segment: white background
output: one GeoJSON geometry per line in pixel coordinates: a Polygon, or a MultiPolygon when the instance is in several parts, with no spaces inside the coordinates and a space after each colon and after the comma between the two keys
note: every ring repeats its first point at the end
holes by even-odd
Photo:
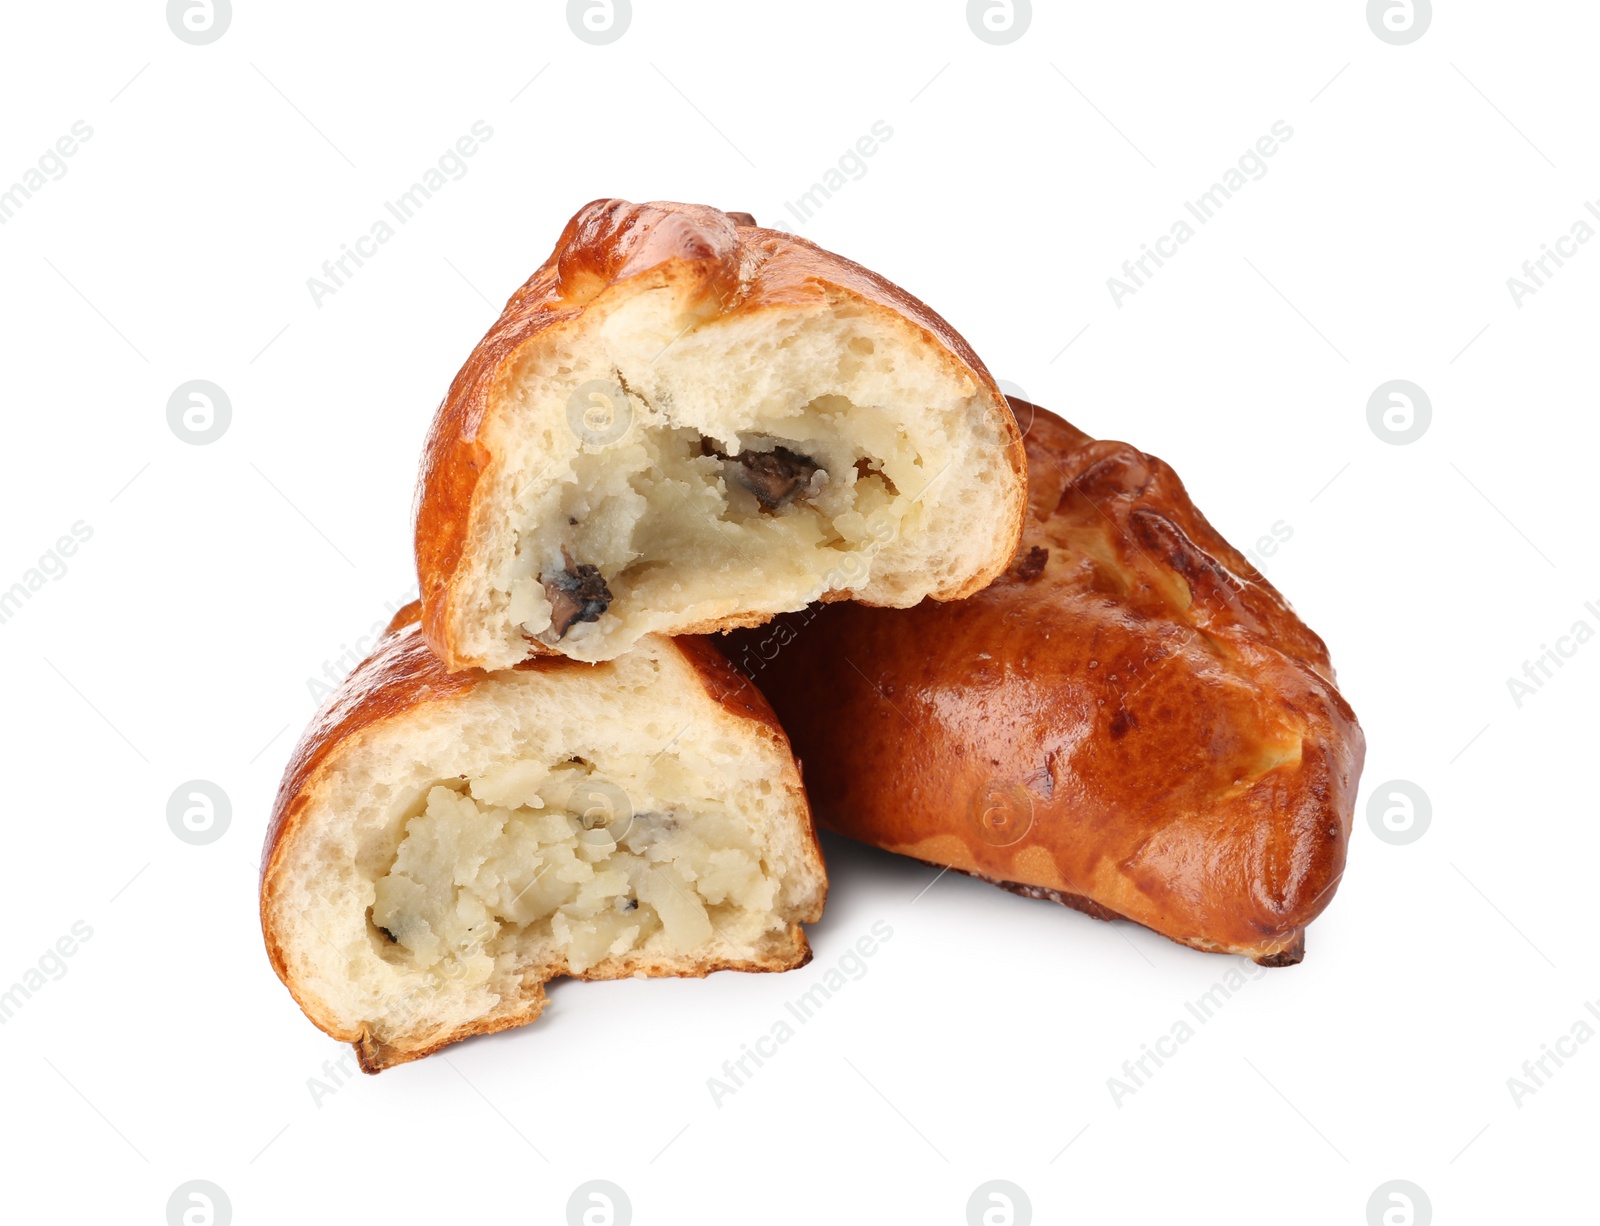
{"type": "Polygon", "coordinates": [[[20,580],[80,520],[93,536],[0,629],[9,771],[0,982],[18,981],[80,919],[94,934],[0,1029],[5,1216],[16,1221],[162,1222],[174,1187],[201,1178],[226,1190],[234,1221],[560,1222],[579,1182],[604,1177],[627,1190],[635,1221],[963,1221],[973,1188],[1003,1178],[1026,1190],[1037,1222],[1364,1223],[1372,1190],[1394,1178],[1422,1186],[1438,1223],[1591,1220],[1600,1042],[1591,1042],[1518,1106],[1506,1083],[1600,998],[1593,941],[1597,644],[1587,644],[1519,708],[1506,681],[1600,602],[1592,489],[1598,242],[1517,305],[1505,284],[1598,198],[1594,5],[1449,3],[1411,46],[1380,42],[1359,3],[1043,3],[1010,46],[981,42],[956,0],[771,4],[638,0],[627,33],[608,47],[580,42],[557,3],[400,4],[238,0],[226,35],[206,47],[179,41],[157,2],[8,6],[0,46],[0,188],[20,177],[80,119],[94,134],[0,229],[0,342],[6,385],[0,590],[20,580]],[[1127,440],[1172,462],[1207,515],[1243,549],[1283,520],[1293,536],[1263,567],[1328,644],[1370,745],[1344,882],[1297,966],[1252,980],[1135,1095],[1115,1103],[1106,1083],[1235,963],[947,875],[828,840],[832,892],[811,967],[786,975],[557,986],[539,1023],[313,1097],[307,1083],[346,1051],[306,1022],[265,962],[255,912],[258,850],[281,767],[314,706],[310,683],[411,588],[410,496],[424,428],[456,368],[577,207],[600,195],[704,201],[774,221],[880,119],[894,134],[799,231],[883,272],[941,310],[1001,376],[1094,434],[1127,440]],[[1105,284],[1280,119],[1294,137],[1141,291],[1116,305],[1105,284]],[[706,1083],[879,920],[893,938],[745,1087],[715,1106],[706,1083]],[[319,307],[306,284],[479,119],[494,135],[422,212],[319,307]],[[1368,395],[1396,377],[1427,389],[1434,418],[1420,441],[1395,447],[1367,426],[1368,395]],[[225,789],[233,820],[218,842],[190,847],[167,828],[167,797],[196,777],[225,789]],[[1376,784],[1409,779],[1432,799],[1432,826],[1410,846],[1380,842],[1366,820],[1376,784]],[[195,447],[168,429],[167,397],[192,378],[226,389],[233,421],[218,442],[195,447]]]}

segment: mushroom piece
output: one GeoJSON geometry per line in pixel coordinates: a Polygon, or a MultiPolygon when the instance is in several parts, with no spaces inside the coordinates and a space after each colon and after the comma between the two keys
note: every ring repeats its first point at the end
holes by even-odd
{"type": "Polygon", "coordinates": [[[564,637],[573,624],[596,621],[608,608],[613,596],[598,568],[587,564],[575,564],[569,552],[564,547],[562,551],[565,568],[554,573],[541,574],[540,579],[551,607],[551,628],[558,640],[564,637]]]}
{"type": "Polygon", "coordinates": [[[755,496],[764,511],[772,511],[786,505],[798,497],[805,500],[814,499],[828,479],[827,471],[814,460],[782,446],[775,447],[771,452],[745,450],[731,457],[717,450],[708,441],[703,444],[702,453],[715,456],[736,466],[733,474],[739,482],[755,496]]]}
{"type": "Polygon", "coordinates": [[[1020,555],[1014,565],[1014,573],[1022,580],[1031,582],[1036,579],[1044,572],[1050,556],[1047,548],[1034,546],[1024,555],[1020,555]]]}

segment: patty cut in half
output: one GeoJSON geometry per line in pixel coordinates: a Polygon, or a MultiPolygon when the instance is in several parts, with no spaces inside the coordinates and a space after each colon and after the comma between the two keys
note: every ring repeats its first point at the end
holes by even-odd
{"type": "Polygon", "coordinates": [[[412,604],[323,709],[294,752],[279,793],[267,839],[261,885],[262,924],[271,963],[311,1020],[335,1038],[351,1042],[368,1073],[417,1058],[459,1039],[531,1022],[544,1008],[543,984],[554,977],[701,976],[718,969],[783,970],[805,964],[811,955],[799,924],[819,918],[827,884],[796,763],[766,703],[704,640],[648,638],[615,663],[589,666],[553,656],[501,674],[446,673],[423,641],[412,604]]]}
{"type": "Polygon", "coordinates": [[[416,551],[426,637],[449,668],[503,668],[542,653],[593,661],[614,659],[647,633],[690,634],[753,625],[821,598],[908,608],[926,597],[956,600],[982,588],[1004,569],[1017,543],[1027,497],[1019,431],[991,376],[964,340],[928,307],[870,271],[798,238],[705,206],[599,200],[569,222],[548,262],[518,291],[454,380],[427,442],[417,496],[416,551]]]}
{"type": "Polygon", "coordinates": [[[1300,961],[1306,925],[1327,906],[1342,875],[1364,748],[1362,729],[1337,689],[1325,646],[1267,581],[1209,525],[1170,466],[1124,443],[1093,440],[1043,409],[1013,401],[1027,432],[1031,506],[1022,546],[1006,576],[965,602],[894,611],[835,604],[736,635],[728,652],[771,699],[801,759],[818,821],[842,834],[1110,919],[1123,916],[1197,949],[1243,954],[1270,966],[1300,961]]]}

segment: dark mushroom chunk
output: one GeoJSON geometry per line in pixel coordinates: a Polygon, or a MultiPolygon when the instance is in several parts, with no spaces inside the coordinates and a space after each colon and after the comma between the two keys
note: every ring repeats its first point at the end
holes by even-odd
{"type": "Polygon", "coordinates": [[[745,450],[731,457],[715,449],[707,439],[702,445],[702,454],[714,456],[736,466],[735,478],[754,495],[764,510],[772,511],[788,504],[796,498],[810,500],[816,496],[829,475],[815,460],[780,446],[769,452],[745,450]]]}
{"type": "Polygon", "coordinates": [[[1024,581],[1033,581],[1042,574],[1049,560],[1049,550],[1036,546],[1030,549],[1025,556],[1018,559],[1015,566],[1015,574],[1024,581]]]}
{"type": "Polygon", "coordinates": [[[575,623],[596,621],[608,608],[613,596],[597,567],[585,564],[574,564],[570,554],[563,548],[564,570],[541,575],[541,582],[551,606],[551,628],[559,641],[575,623]]]}

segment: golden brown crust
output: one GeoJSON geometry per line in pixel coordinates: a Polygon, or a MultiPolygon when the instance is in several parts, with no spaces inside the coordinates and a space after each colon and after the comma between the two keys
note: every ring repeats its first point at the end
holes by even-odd
{"type": "Polygon", "coordinates": [[[892,611],[833,604],[728,639],[730,655],[771,697],[800,756],[817,819],[842,834],[1071,905],[1126,917],[1196,948],[1242,953],[1273,965],[1298,960],[1305,926],[1328,904],[1342,872],[1365,739],[1337,688],[1325,647],[1266,580],[1208,524],[1169,466],[1124,444],[1091,440],[1056,416],[1017,401],[1018,420],[1029,418],[1030,516],[1014,565],[992,587],[963,602],[892,611]]]}
{"type": "MultiPolygon", "coordinates": [[[[603,289],[622,281],[645,276],[689,286],[707,316],[850,299],[869,303],[902,317],[951,355],[996,402],[996,421],[1011,434],[1004,448],[1013,471],[1024,480],[1026,468],[1021,441],[991,374],[963,337],[927,305],[870,270],[793,235],[756,226],[748,214],[729,214],[707,206],[660,202],[635,204],[619,199],[597,199],[570,219],[548,260],[509,300],[501,315],[459,371],[437,413],[425,446],[415,500],[415,548],[425,633],[431,646],[453,669],[470,663],[455,652],[451,631],[458,572],[468,555],[478,483],[496,459],[481,437],[486,415],[518,354],[553,327],[576,320],[603,289]]],[[[678,634],[708,633],[752,622],[732,618],[680,628],[678,634]]],[[[987,572],[939,598],[958,599],[986,586],[995,575],[987,572]]],[[[530,654],[553,654],[555,649],[529,638],[530,654]]],[[[1001,510],[1007,518],[1021,518],[1021,506],[1001,510]]]]}
{"type": "MultiPolygon", "coordinates": [[[[524,984],[524,997],[505,1011],[482,1018],[421,1049],[387,1045],[366,1030],[346,1033],[326,1023],[316,1002],[307,998],[288,965],[285,951],[270,915],[280,886],[279,871],[288,848],[309,809],[324,770],[336,765],[338,752],[372,727],[429,703],[452,700],[494,675],[477,670],[448,673],[426,643],[420,628],[420,602],[414,601],[397,612],[374,651],[353,670],[314,718],[290,756],[271,815],[261,863],[260,908],[264,940],[271,965],[306,1015],[334,1037],[354,1044],[360,1064],[368,1073],[421,1057],[460,1039],[525,1024],[543,1012],[545,977],[533,976],[524,984]]],[[[688,968],[678,959],[657,960],[648,965],[608,958],[582,973],[566,977],[593,980],[630,977],[636,974],[701,977],[715,970],[780,971],[804,965],[812,955],[799,924],[816,922],[824,909],[826,879],[813,904],[786,932],[773,935],[758,957],[747,959],[704,959],[688,968]]],[[[667,639],[692,668],[709,696],[726,712],[753,725],[752,731],[790,753],[786,736],[766,698],[719,652],[702,638],[667,639]]],[[[546,655],[519,664],[516,671],[586,670],[597,666],[546,655]]],[[[809,822],[808,859],[823,878],[821,850],[809,822]]],[[[804,806],[804,794],[796,784],[795,797],[804,806]]]]}

